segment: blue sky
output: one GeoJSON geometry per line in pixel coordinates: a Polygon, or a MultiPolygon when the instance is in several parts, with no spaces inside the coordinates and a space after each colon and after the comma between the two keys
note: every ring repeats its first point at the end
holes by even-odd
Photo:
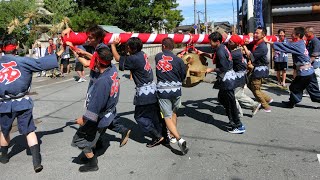
{"type": "MultiPolygon", "coordinates": [[[[225,21],[229,21],[232,25],[233,21],[233,17],[232,1],[234,1],[234,9],[236,12],[236,0],[207,0],[207,14],[208,20],[218,22],[225,21]]],[[[183,11],[182,12],[182,16],[183,15],[185,19],[181,24],[182,25],[189,25],[194,23],[194,0],[177,0],[177,3],[179,3],[178,9],[183,11]]],[[[204,4],[205,0],[196,0],[196,4],[197,11],[201,11],[204,12],[205,8],[204,4]]],[[[200,19],[203,23],[204,19],[204,14],[200,14],[200,19]]],[[[236,22],[236,16],[235,18],[235,24],[236,22]]]]}

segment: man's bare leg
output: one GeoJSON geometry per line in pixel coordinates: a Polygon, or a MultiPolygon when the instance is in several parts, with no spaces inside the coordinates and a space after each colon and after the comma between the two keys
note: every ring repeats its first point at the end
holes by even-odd
{"type": "Polygon", "coordinates": [[[170,132],[170,134],[178,140],[180,139],[180,136],[177,130],[177,127],[174,121],[173,122],[173,118],[165,118],[165,121],[166,125],[170,132]]]}
{"type": "Polygon", "coordinates": [[[286,70],[283,70],[282,73],[282,85],[285,86],[286,84],[285,85],[286,79],[286,70]]]}

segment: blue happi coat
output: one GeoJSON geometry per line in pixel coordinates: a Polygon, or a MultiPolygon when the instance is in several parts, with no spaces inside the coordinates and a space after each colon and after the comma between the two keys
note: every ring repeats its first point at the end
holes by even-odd
{"type": "Polygon", "coordinates": [[[233,63],[231,54],[227,48],[224,44],[222,44],[216,49],[215,58],[216,64],[216,68],[220,70],[217,71],[217,80],[214,86],[216,88],[226,90],[230,90],[235,89],[236,85],[236,80],[237,76],[234,70],[233,69],[233,63]]]}
{"type": "Polygon", "coordinates": [[[184,80],[186,76],[186,66],[181,58],[178,57],[170,51],[168,50],[163,50],[163,52],[158,53],[155,57],[156,66],[157,86],[157,93],[159,98],[164,99],[169,99],[181,96],[181,91],[182,83],[184,80]]]}
{"type": "Polygon", "coordinates": [[[315,57],[315,59],[312,63],[313,66],[316,70],[316,68],[320,68],[320,40],[318,38],[314,37],[312,39],[307,42],[307,46],[306,47],[309,53],[310,58],[311,57],[315,57]]]}
{"type": "Polygon", "coordinates": [[[132,76],[136,86],[136,93],[134,99],[134,105],[143,105],[152,104],[157,102],[156,89],[156,85],[153,81],[153,74],[152,69],[147,56],[144,52],[141,51],[137,53],[129,56],[120,56],[119,65],[119,69],[123,71],[124,70],[129,70],[132,72],[132,76]]]}
{"type": "Polygon", "coordinates": [[[36,59],[31,58],[8,55],[0,56],[0,113],[7,113],[20,111],[34,108],[33,107],[33,102],[31,98],[25,95],[29,90],[31,85],[32,77],[33,72],[37,72],[49,70],[58,67],[57,57],[55,54],[36,59]]]}
{"type": "Polygon", "coordinates": [[[296,42],[290,42],[286,43],[276,42],[273,44],[274,49],[277,51],[285,52],[288,53],[292,53],[293,63],[296,65],[297,69],[297,76],[308,76],[314,73],[314,70],[312,66],[308,68],[302,68],[301,70],[300,66],[304,66],[310,64],[310,59],[308,51],[303,40],[300,40],[296,42]]]}
{"type": "MultiPolygon", "coordinates": [[[[274,57],[274,62],[288,62],[288,54],[284,52],[278,51],[273,52],[275,53],[273,59],[274,57]]],[[[281,43],[286,43],[289,41],[285,38],[283,42],[281,43]]]]}
{"type": "Polygon", "coordinates": [[[242,51],[243,50],[239,48],[237,49],[231,51],[231,52],[233,64],[233,68],[235,72],[237,77],[236,80],[236,87],[243,87],[246,83],[246,78],[247,66],[247,62],[243,55],[242,51]]]}
{"type": "Polygon", "coordinates": [[[112,63],[111,66],[108,68],[101,74],[96,79],[89,88],[87,93],[86,104],[86,111],[83,117],[85,120],[90,121],[97,122],[99,128],[103,128],[109,126],[116,116],[117,115],[116,106],[118,102],[119,98],[120,88],[120,84],[117,69],[112,63]]]}
{"type": "Polygon", "coordinates": [[[263,40],[263,42],[261,42],[256,45],[255,44],[255,48],[252,52],[251,60],[254,67],[251,77],[254,78],[265,78],[269,76],[269,68],[268,66],[269,62],[267,58],[268,49],[266,44],[263,40]]]}

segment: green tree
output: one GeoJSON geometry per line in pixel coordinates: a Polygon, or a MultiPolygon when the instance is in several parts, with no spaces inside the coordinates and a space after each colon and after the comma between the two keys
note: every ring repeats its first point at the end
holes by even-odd
{"type": "Polygon", "coordinates": [[[102,14],[108,14],[108,22],[113,25],[115,25],[127,31],[146,32],[151,32],[153,28],[160,29],[158,28],[163,27],[170,31],[177,26],[184,19],[181,15],[181,11],[177,10],[176,8],[178,5],[175,0],[98,0],[78,0],[77,2],[81,8],[87,7],[96,11],[102,14]]]}
{"type": "Polygon", "coordinates": [[[35,19],[34,15],[35,15],[36,8],[35,1],[33,0],[27,0],[29,1],[21,0],[13,0],[9,1],[0,1],[0,29],[1,29],[7,33],[8,32],[8,28],[10,25],[10,30],[12,30],[12,33],[15,34],[21,45],[24,45],[29,39],[34,37],[29,36],[31,30],[33,26],[35,19]]]}
{"type": "Polygon", "coordinates": [[[92,10],[86,7],[85,8],[78,10],[75,14],[75,15],[70,18],[71,24],[70,24],[73,30],[76,31],[84,31],[88,28],[93,24],[110,24],[112,17],[108,15],[105,13],[102,14],[95,10],[92,10]]]}
{"type": "Polygon", "coordinates": [[[55,14],[52,16],[51,23],[54,24],[60,23],[63,18],[66,17],[71,17],[77,15],[76,12],[77,7],[78,9],[78,4],[73,0],[44,0],[45,6],[45,8],[49,10],[51,12],[55,14]]]}
{"type": "Polygon", "coordinates": [[[171,31],[181,23],[184,19],[182,15],[181,14],[181,10],[177,10],[176,8],[177,8],[179,4],[175,2],[177,1],[175,0],[152,0],[151,4],[152,14],[152,25],[155,29],[159,29],[164,28],[168,31],[171,31]]]}

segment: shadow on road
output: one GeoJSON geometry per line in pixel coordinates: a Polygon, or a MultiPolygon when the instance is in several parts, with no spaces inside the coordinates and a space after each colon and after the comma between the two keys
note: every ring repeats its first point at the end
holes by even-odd
{"type": "MultiPolygon", "coordinates": [[[[26,140],[26,136],[22,135],[19,135],[15,137],[10,141],[9,147],[13,147],[12,148],[8,155],[9,155],[9,159],[10,158],[18,154],[27,149],[27,155],[31,155],[30,149],[26,147],[28,147],[28,145],[26,140]]],[[[43,136],[55,134],[63,132],[63,129],[66,127],[74,124],[73,122],[69,121],[64,126],[53,130],[47,131],[40,131],[36,132],[36,133],[38,140],[38,144],[42,144],[42,142],[41,140],[43,136]]]]}
{"type": "Polygon", "coordinates": [[[216,101],[217,103],[217,98],[208,98],[206,99],[192,101],[190,100],[182,103],[183,106],[184,104],[184,108],[181,108],[178,112],[178,116],[187,116],[201,122],[213,125],[220,129],[224,131],[227,131],[228,123],[218,120],[214,119],[213,116],[202,112],[197,111],[203,109],[209,110],[214,113],[217,114],[225,115],[225,111],[223,107],[221,106],[216,106],[214,107],[210,105],[208,105],[208,103],[215,104],[219,104],[211,101],[216,101]]]}

